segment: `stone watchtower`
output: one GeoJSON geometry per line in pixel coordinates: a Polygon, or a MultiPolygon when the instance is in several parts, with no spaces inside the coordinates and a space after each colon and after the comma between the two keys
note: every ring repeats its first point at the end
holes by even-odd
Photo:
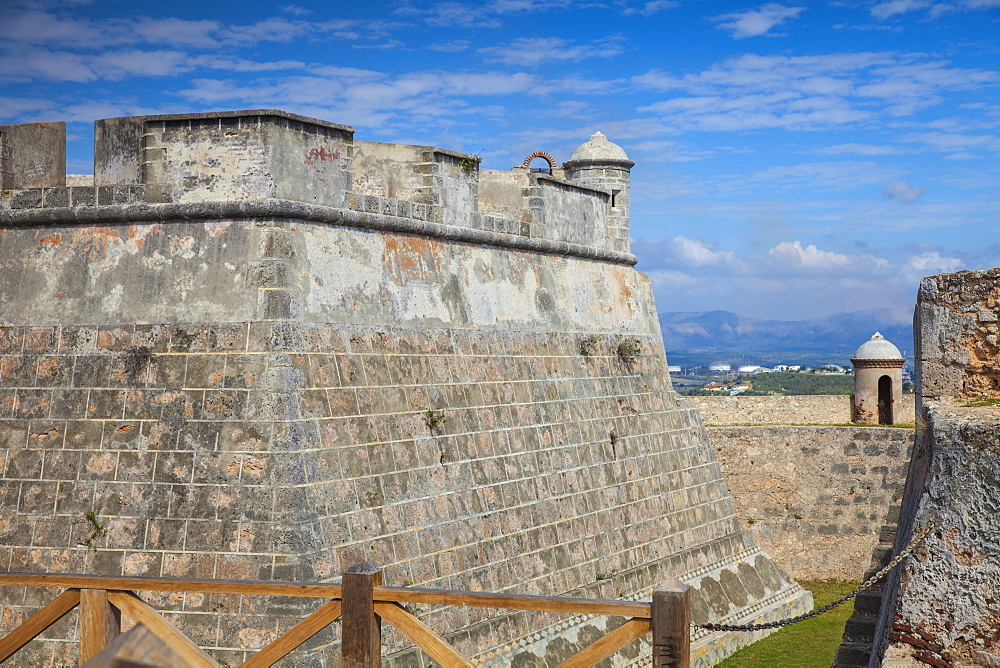
{"type": "Polygon", "coordinates": [[[596,132],[589,140],[575,149],[570,158],[563,166],[566,179],[588,187],[609,192],[607,223],[607,234],[618,250],[629,250],[630,169],[635,164],[621,147],[610,141],[600,132],[596,132]]]}
{"type": "Polygon", "coordinates": [[[902,393],[902,368],[905,361],[897,347],[876,332],[871,339],[860,346],[851,360],[855,370],[855,383],[851,401],[852,421],[856,423],[892,425],[898,421],[898,409],[901,405],[902,393]]]}

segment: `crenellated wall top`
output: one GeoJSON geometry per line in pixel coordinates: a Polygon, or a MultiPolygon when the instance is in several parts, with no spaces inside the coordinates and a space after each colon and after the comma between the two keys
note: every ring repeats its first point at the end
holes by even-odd
{"type": "Polygon", "coordinates": [[[65,123],[0,125],[0,171],[3,175],[0,224],[38,218],[26,212],[34,209],[175,204],[242,203],[258,200],[280,200],[336,209],[380,213],[451,227],[479,230],[595,249],[599,255],[629,254],[627,194],[627,172],[616,171],[605,183],[591,172],[575,183],[571,173],[558,170],[562,178],[520,167],[505,171],[480,170],[480,157],[438,147],[357,141],[353,127],[272,109],[109,118],[94,121],[94,172],[91,178],[65,175],[65,123]],[[44,165],[29,170],[25,165],[44,165]]]}

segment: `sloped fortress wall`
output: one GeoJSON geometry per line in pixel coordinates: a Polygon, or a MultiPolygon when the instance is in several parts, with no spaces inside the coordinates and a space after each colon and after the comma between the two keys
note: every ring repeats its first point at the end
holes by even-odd
{"type": "MultiPolygon", "coordinates": [[[[698,413],[671,391],[649,283],[606,215],[612,194],[566,182],[558,209],[537,200],[547,186],[520,189],[503,200],[525,197],[515,219],[477,208],[478,163],[467,156],[429,147],[355,146],[353,129],[271,110],[98,121],[95,185],[4,192],[0,214],[0,509],[0,569],[267,579],[331,579],[362,558],[384,568],[388,584],[638,599],[669,575],[694,586],[694,620],[768,620],[808,609],[811,597],[785,575],[739,526],[698,413]],[[567,239],[575,208],[591,212],[592,229],[567,239]]],[[[537,665],[566,657],[610,621],[429,607],[424,619],[468,656],[500,665],[537,665]]],[[[310,605],[225,596],[160,596],[150,599],[223,663],[235,663],[299,619],[310,605]]],[[[43,593],[4,590],[0,602],[0,633],[44,603],[43,593]]],[[[696,664],[708,666],[747,639],[701,632],[695,636],[696,664]]],[[[336,665],[339,628],[333,625],[291,664],[336,665]]],[[[72,661],[73,645],[52,639],[35,643],[27,661],[41,665],[72,661]]],[[[388,636],[387,664],[412,665],[419,657],[400,636],[388,636]]],[[[643,663],[641,641],[619,663],[643,663]]],[[[554,179],[524,172],[511,182],[554,179]]]]}
{"type": "Polygon", "coordinates": [[[1000,396],[1000,268],[986,271],[968,271],[923,278],[919,289],[915,319],[917,368],[918,428],[902,511],[897,551],[930,521],[935,525],[922,546],[887,586],[871,665],[899,665],[916,660],[934,665],[1000,665],[1000,605],[996,587],[1000,579],[1000,531],[996,522],[1000,506],[1000,408],[996,407],[1000,396]]]}
{"type": "Polygon", "coordinates": [[[707,429],[740,519],[771,557],[796,579],[861,581],[886,525],[895,525],[913,439],[912,430],[873,427],[803,426],[720,426],[707,429]]]}

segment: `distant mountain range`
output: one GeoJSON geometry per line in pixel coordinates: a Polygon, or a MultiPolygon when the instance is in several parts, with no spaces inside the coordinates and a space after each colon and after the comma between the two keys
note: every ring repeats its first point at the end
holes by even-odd
{"type": "Polygon", "coordinates": [[[846,365],[858,347],[877,331],[897,346],[912,364],[913,340],[912,325],[895,320],[888,310],[872,309],[797,321],[760,320],[721,310],[704,312],[669,312],[659,314],[659,320],[670,364],[700,363],[710,360],[764,364],[814,364],[827,362],[846,365]]]}

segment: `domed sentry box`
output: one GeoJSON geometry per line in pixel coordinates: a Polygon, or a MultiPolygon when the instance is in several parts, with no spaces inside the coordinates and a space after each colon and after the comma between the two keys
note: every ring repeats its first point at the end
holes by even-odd
{"type": "Polygon", "coordinates": [[[871,339],[860,346],[851,360],[855,370],[855,384],[851,402],[852,414],[852,421],[856,423],[888,425],[897,424],[902,395],[902,368],[905,361],[897,347],[876,332],[871,339]]]}

